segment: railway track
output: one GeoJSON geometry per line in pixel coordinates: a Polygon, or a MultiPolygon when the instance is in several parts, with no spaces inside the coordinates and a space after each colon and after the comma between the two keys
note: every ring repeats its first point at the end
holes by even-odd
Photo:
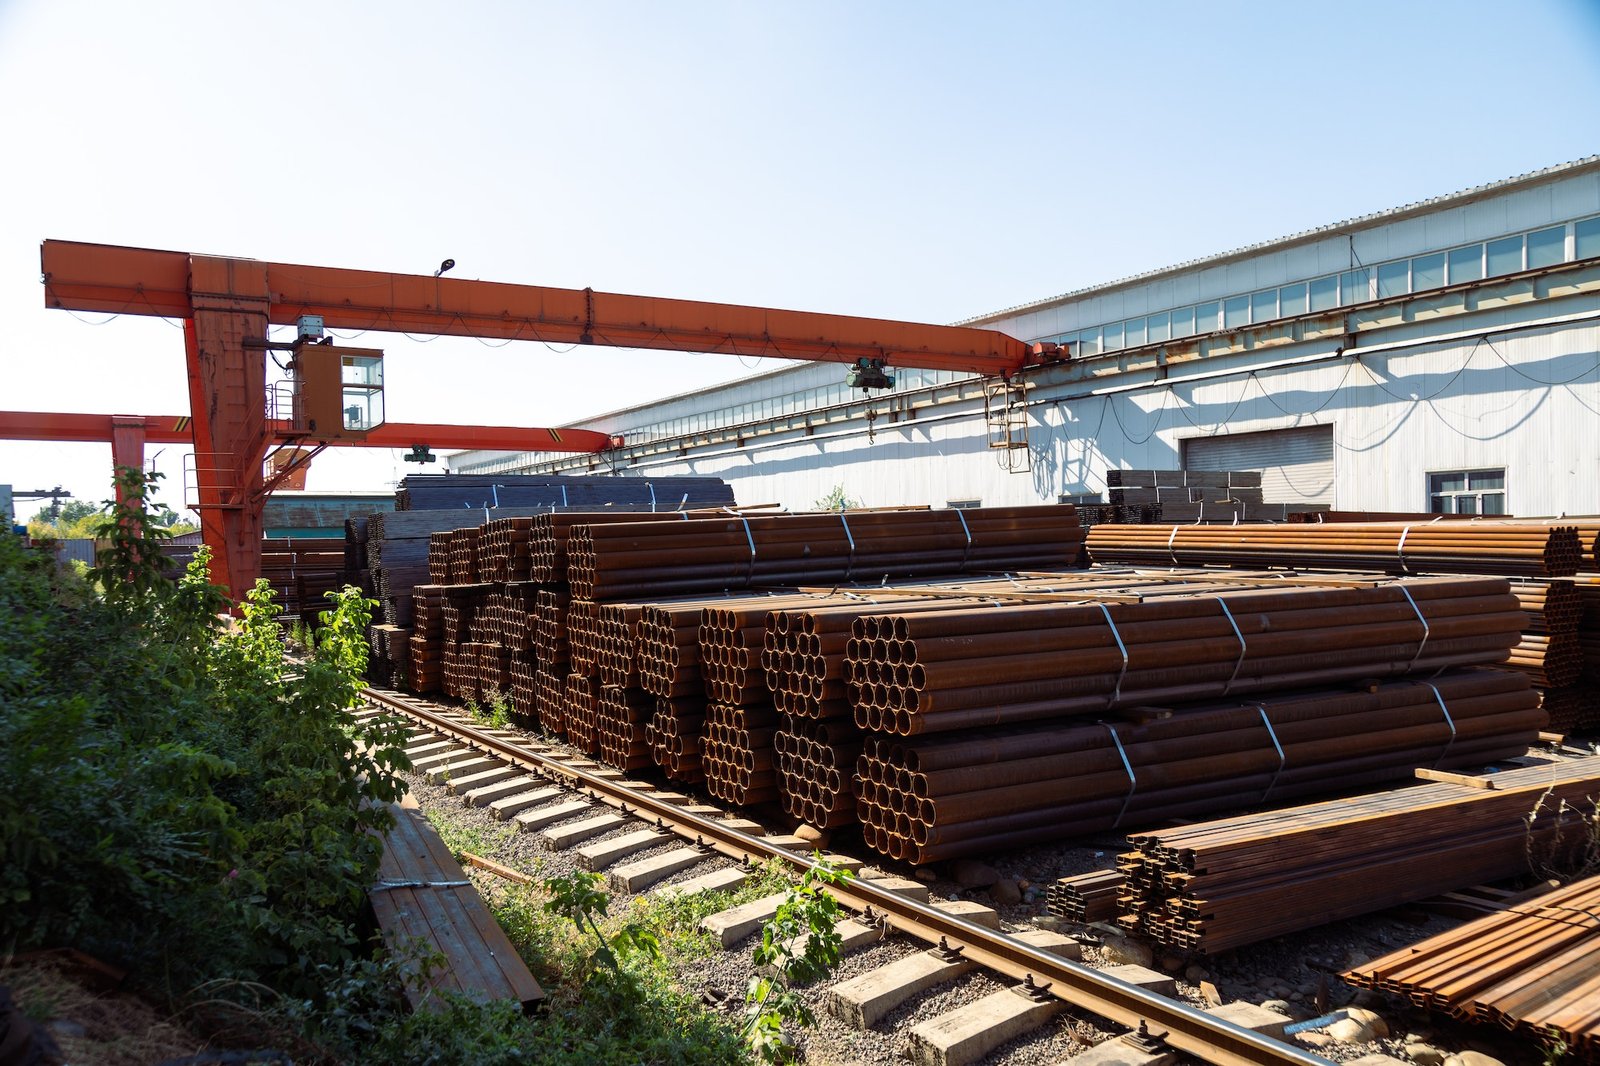
{"type": "MultiPolygon", "coordinates": [[[[898,934],[927,947],[833,987],[824,994],[828,1011],[845,1023],[865,1029],[913,996],[980,968],[1012,985],[911,1029],[910,1053],[920,1063],[962,1066],[1071,1006],[1131,1031],[1156,1036],[1165,1047],[1220,1066],[1323,1064],[1328,1061],[1246,1026],[1271,1027],[1262,1020],[1225,1009],[1202,1011],[1166,995],[1172,980],[1138,967],[1097,970],[1078,962],[1078,942],[1047,930],[1012,934],[999,931],[996,914],[974,903],[930,903],[926,885],[899,879],[854,878],[829,891],[853,915],[840,929],[846,951],[898,934]]],[[[615,893],[658,891],[669,877],[692,874],[666,887],[679,892],[736,888],[753,865],[777,858],[798,875],[815,865],[804,840],[763,834],[760,826],[680,793],[670,792],[552,746],[529,741],[511,731],[485,728],[450,709],[396,691],[368,688],[369,714],[399,714],[414,726],[406,745],[415,769],[526,832],[538,832],[545,848],[575,851],[579,866],[604,874],[615,893]]],[[[708,917],[702,927],[729,949],[760,928],[782,898],[774,895],[708,917]]],[[[1105,1061],[1157,1062],[1128,1043],[1129,1056],[1105,1061]]],[[[846,868],[860,869],[861,863],[828,856],[846,868]]]]}

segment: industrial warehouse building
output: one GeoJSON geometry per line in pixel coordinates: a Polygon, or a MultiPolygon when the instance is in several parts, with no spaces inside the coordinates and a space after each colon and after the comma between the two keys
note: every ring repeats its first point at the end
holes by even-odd
{"type": "Polygon", "coordinates": [[[1111,469],[1262,470],[1266,500],[1346,509],[1532,515],[1600,513],[1600,155],[967,320],[1028,341],[1059,341],[1071,354],[1007,384],[954,373],[895,368],[895,387],[868,395],[847,387],[836,363],[795,365],[728,385],[581,420],[577,424],[624,436],[627,446],[602,456],[466,452],[450,463],[461,473],[614,471],[631,476],[716,475],[732,483],[739,500],[809,507],[838,487],[863,505],[1002,505],[1101,497],[1111,469]]]}

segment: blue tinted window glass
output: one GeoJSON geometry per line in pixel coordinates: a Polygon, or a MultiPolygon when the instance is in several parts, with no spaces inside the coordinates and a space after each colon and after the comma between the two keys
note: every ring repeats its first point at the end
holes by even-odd
{"type": "Polygon", "coordinates": [[[1126,346],[1131,347],[1145,343],[1145,321],[1142,317],[1123,323],[1124,342],[1126,346]]]}
{"type": "Polygon", "coordinates": [[[1522,259],[1523,239],[1520,235],[1486,243],[1486,251],[1487,275],[1491,277],[1521,270],[1523,266],[1522,259]]]}
{"type": "Polygon", "coordinates": [[[1363,268],[1342,274],[1340,280],[1340,304],[1346,306],[1370,300],[1370,271],[1363,268]]]}
{"type": "Polygon", "coordinates": [[[1117,350],[1123,347],[1122,323],[1113,323],[1103,326],[1104,350],[1109,351],[1117,350]]]}
{"type": "Polygon", "coordinates": [[[1309,283],[1309,307],[1312,312],[1327,310],[1336,306],[1338,301],[1338,282],[1335,276],[1328,277],[1314,280],[1309,283]]]}
{"type": "Polygon", "coordinates": [[[1211,332],[1219,328],[1218,322],[1219,304],[1214,302],[1198,305],[1195,309],[1195,331],[1199,333],[1206,333],[1211,332]]]}
{"type": "Polygon", "coordinates": [[[1575,256],[1580,259],[1600,256],[1600,218],[1593,218],[1576,223],[1576,243],[1575,256]]]}
{"type": "Polygon", "coordinates": [[[1290,317],[1304,314],[1307,309],[1307,286],[1303,283],[1284,287],[1278,290],[1279,315],[1283,317],[1290,317]]]}
{"type": "Polygon", "coordinates": [[[1102,350],[1100,333],[1098,329],[1082,331],[1079,335],[1079,347],[1078,354],[1082,356],[1091,356],[1100,354],[1102,350]]]}
{"type": "Polygon", "coordinates": [[[1411,260],[1411,287],[1414,292],[1443,286],[1445,282],[1444,268],[1445,258],[1443,252],[1411,260]]]}
{"type": "Polygon", "coordinates": [[[1224,328],[1235,329],[1248,325],[1250,321],[1250,299],[1247,295],[1228,299],[1224,302],[1223,313],[1224,317],[1223,322],[1224,328]]]}
{"type": "Polygon", "coordinates": [[[1560,226],[1527,234],[1527,267],[1531,269],[1550,266],[1564,261],[1565,253],[1565,226],[1560,226]]]}
{"type": "Polygon", "coordinates": [[[1169,339],[1170,333],[1170,320],[1167,312],[1159,315],[1150,316],[1147,320],[1147,340],[1151,343],[1160,342],[1169,339]]]}
{"type": "Polygon", "coordinates": [[[1483,276],[1482,267],[1483,245],[1474,245],[1464,248],[1454,249],[1448,253],[1448,283],[1452,285],[1478,280],[1483,276]]]}
{"type": "Polygon", "coordinates": [[[1406,260],[1380,265],[1377,269],[1377,297],[1382,298],[1403,295],[1409,292],[1409,264],[1406,260]]]}
{"type": "Polygon", "coordinates": [[[1257,323],[1267,321],[1278,317],[1278,295],[1277,290],[1267,290],[1251,294],[1251,321],[1257,323]]]}
{"type": "Polygon", "coordinates": [[[1195,331],[1195,323],[1194,308],[1190,307],[1174,310],[1171,314],[1171,335],[1175,338],[1192,335],[1195,331]]]}

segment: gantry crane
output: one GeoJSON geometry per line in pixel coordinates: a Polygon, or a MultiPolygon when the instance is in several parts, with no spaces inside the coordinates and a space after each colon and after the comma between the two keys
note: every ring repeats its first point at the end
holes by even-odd
{"type": "MultiPolygon", "coordinates": [[[[40,253],[46,307],[78,311],[178,318],[183,321],[190,399],[189,434],[198,455],[199,508],[204,539],[213,549],[213,578],[240,597],[259,572],[265,481],[261,464],[268,448],[287,439],[318,441],[342,436],[326,422],[309,431],[301,410],[288,420],[272,419],[266,401],[265,351],[279,346],[267,336],[270,325],[300,325],[295,357],[317,341],[315,327],[570,343],[848,363],[861,387],[884,387],[888,365],[966,371],[976,375],[1010,377],[1030,363],[1056,358],[1055,345],[1030,345],[995,330],[909,323],[838,315],[461,279],[288,264],[47,239],[40,253]]],[[[486,440],[454,445],[437,435],[385,442],[362,430],[358,411],[350,431],[370,445],[401,447],[423,440],[441,447],[499,448],[486,440]]],[[[561,429],[554,445],[508,444],[510,450],[588,450],[561,429]]],[[[109,426],[115,448],[117,435],[135,433],[134,418],[109,426]]],[[[150,420],[142,421],[147,440],[153,440],[150,420]]]]}

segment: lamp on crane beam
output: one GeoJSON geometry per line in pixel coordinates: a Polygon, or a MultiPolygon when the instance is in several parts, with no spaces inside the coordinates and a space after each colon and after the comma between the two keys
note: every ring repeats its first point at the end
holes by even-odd
{"type": "Polygon", "coordinates": [[[847,370],[846,383],[848,387],[866,390],[892,388],[896,382],[894,376],[887,373],[882,359],[860,358],[847,370]]]}

